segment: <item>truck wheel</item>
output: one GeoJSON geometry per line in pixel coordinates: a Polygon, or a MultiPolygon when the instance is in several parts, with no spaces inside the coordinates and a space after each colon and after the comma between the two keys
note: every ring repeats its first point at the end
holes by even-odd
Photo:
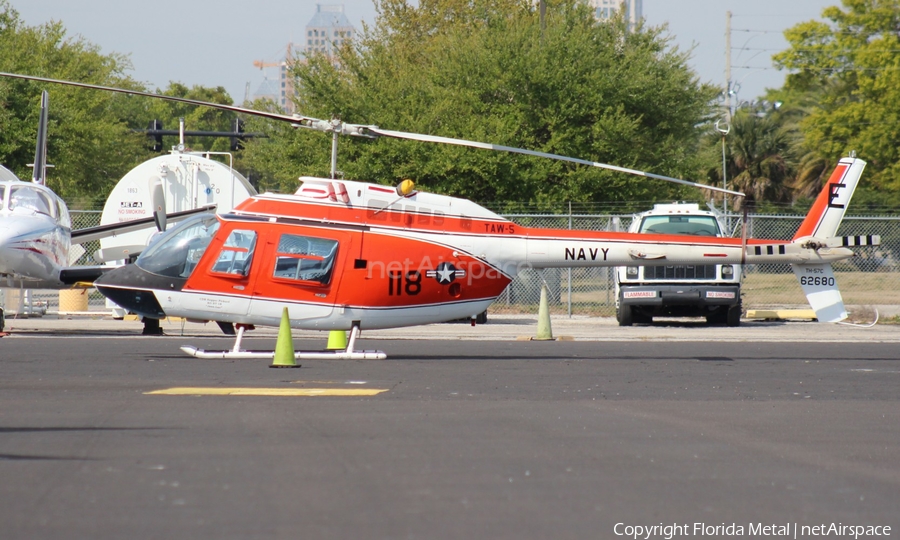
{"type": "Polygon", "coordinates": [[[742,311],[742,304],[739,302],[737,305],[729,307],[727,311],[726,318],[726,325],[730,327],[738,327],[740,323],[742,311]]]}
{"type": "Polygon", "coordinates": [[[633,318],[633,311],[631,305],[620,304],[617,309],[616,315],[619,326],[632,326],[634,321],[633,318]]]}
{"type": "Polygon", "coordinates": [[[728,312],[726,307],[719,307],[706,316],[707,324],[726,324],[727,320],[728,312]]]}

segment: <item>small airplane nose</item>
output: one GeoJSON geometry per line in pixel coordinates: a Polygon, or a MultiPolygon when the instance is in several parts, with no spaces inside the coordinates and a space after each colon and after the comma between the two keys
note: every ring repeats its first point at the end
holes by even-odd
{"type": "Polygon", "coordinates": [[[141,316],[158,319],[167,316],[154,295],[154,290],[181,290],[186,280],[161,276],[145,271],[135,264],[129,264],[107,272],[94,282],[95,287],[106,297],[123,308],[141,316]]]}

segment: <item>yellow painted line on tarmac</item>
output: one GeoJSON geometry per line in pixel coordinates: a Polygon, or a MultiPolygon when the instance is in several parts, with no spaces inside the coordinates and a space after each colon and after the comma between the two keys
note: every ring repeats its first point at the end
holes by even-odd
{"type": "Polygon", "coordinates": [[[360,388],[272,388],[234,387],[230,388],[216,387],[175,387],[166,389],[157,390],[143,393],[147,395],[221,395],[244,396],[277,396],[281,397],[288,396],[373,396],[388,391],[388,389],[360,388]]]}

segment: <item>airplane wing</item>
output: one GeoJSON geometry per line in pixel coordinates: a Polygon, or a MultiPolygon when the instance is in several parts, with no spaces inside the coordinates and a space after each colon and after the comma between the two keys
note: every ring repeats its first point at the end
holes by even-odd
{"type": "MultiPolygon", "coordinates": [[[[125,233],[143,229],[149,226],[155,226],[155,217],[148,217],[134,220],[80,229],[72,231],[71,236],[71,244],[79,244],[125,233]]],[[[177,212],[167,215],[167,222],[175,222],[195,214],[211,212],[215,212],[216,205],[207,205],[200,208],[177,212]]]]}

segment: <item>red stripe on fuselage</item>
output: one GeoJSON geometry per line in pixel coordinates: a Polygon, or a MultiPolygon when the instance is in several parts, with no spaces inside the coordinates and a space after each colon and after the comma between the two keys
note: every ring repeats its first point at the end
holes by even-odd
{"type": "MultiPolygon", "coordinates": [[[[324,225],[341,224],[399,230],[410,230],[432,233],[503,238],[525,238],[551,240],[578,240],[619,242],[624,243],[638,241],[646,243],[718,246],[725,247],[740,247],[742,239],[679,235],[643,234],[617,232],[535,228],[525,227],[502,218],[471,217],[445,214],[427,209],[392,208],[384,209],[328,203],[306,200],[290,200],[282,198],[254,197],[243,201],[234,211],[238,215],[251,215],[306,220],[324,225]]],[[[790,242],[781,240],[748,239],[747,245],[762,244],[769,245],[790,242]]]]}

